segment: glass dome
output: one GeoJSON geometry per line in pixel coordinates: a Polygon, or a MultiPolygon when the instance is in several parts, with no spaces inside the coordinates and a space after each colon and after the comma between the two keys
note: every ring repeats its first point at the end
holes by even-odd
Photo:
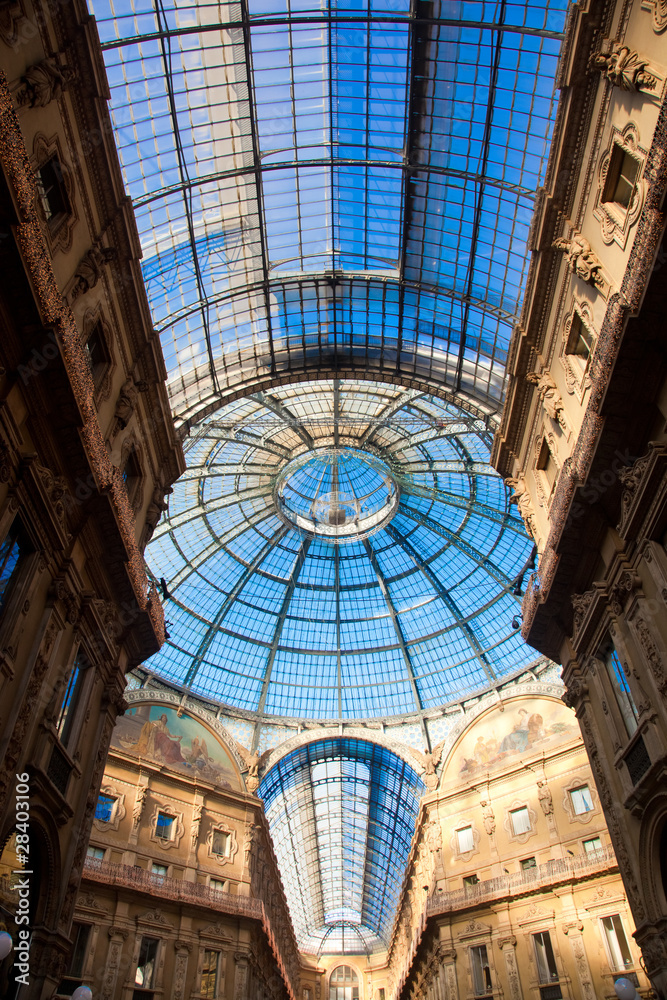
{"type": "Polygon", "coordinates": [[[259,714],[294,718],[371,718],[412,713],[460,699],[529,664],[535,657],[511,625],[518,606],[513,592],[531,553],[531,544],[510,503],[507,488],[488,464],[490,435],[484,422],[451,403],[417,391],[379,383],[344,380],[300,383],[231,403],[202,422],[186,443],[188,468],[169,499],[168,515],[160,524],[146,552],[154,578],[165,578],[171,598],[166,604],[170,639],[149,665],[158,674],[205,697],[259,714]]]}

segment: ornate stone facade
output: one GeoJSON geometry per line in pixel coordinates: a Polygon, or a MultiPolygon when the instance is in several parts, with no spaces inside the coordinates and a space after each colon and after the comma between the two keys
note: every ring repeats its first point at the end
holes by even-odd
{"type": "MultiPolygon", "coordinates": [[[[141,436],[142,461],[139,473],[147,495],[178,478],[184,466],[164,386],[164,362],[152,329],[138,263],[141,251],[113,146],[104,140],[111,132],[99,43],[84,4],[66,4],[55,14],[39,3],[4,4],[0,22],[0,149],[2,221],[0,240],[0,537],[3,570],[0,609],[0,845],[3,879],[11,859],[17,862],[25,833],[17,817],[16,774],[28,788],[30,853],[31,949],[29,998],[51,997],[69,960],[71,923],[113,726],[124,707],[125,673],[158,649],[165,634],[161,606],[146,577],[141,546],[147,505],[131,506],[124,475],[112,451],[113,396],[130,373],[147,387],[125,432],[141,436]],[[79,154],[93,134],[101,139],[85,156],[79,154]],[[86,294],[69,295],[74,286],[86,294]]],[[[14,996],[13,972],[6,962],[0,970],[0,995],[14,996]]],[[[15,933],[16,892],[3,898],[5,924],[15,933]]],[[[107,981],[113,980],[116,938],[99,938],[112,957],[107,981]]],[[[126,807],[120,798],[113,824],[125,822],[126,807]]]]}
{"type": "MultiPolygon", "coordinates": [[[[573,15],[561,70],[564,98],[546,181],[546,195],[533,226],[535,248],[521,328],[511,347],[510,391],[491,459],[504,476],[522,476],[534,514],[530,526],[540,554],[539,569],[523,604],[523,635],[533,646],[563,665],[566,703],[576,711],[634,917],[647,971],[658,996],[667,997],[667,801],[664,791],[667,766],[667,367],[663,348],[666,299],[665,193],[667,189],[667,103],[665,99],[664,3],[632,2],[622,5],[609,0],[573,15]],[[532,442],[547,431],[544,407],[527,391],[526,380],[537,366],[551,372],[571,432],[552,438],[556,474],[550,506],[540,505],[532,442]],[[578,181],[566,190],[555,182],[564,170],[578,181]],[[604,273],[608,289],[595,280],[604,273]]],[[[577,929],[568,931],[583,996],[591,993],[577,929]]]]}

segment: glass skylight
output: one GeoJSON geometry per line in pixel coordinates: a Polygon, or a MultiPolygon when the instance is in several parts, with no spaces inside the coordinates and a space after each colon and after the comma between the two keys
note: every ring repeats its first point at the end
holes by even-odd
{"type": "Polygon", "coordinates": [[[257,793],[263,798],[297,939],[302,950],[313,954],[372,953],[387,946],[424,784],[412,767],[388,749],[363,740],[342,738],[316,741],[293,751],[278,762],[261,783],[257,793]]]}
{"type": "Polygon", "coordinates": [[[137,215],[149,301],[166,359],[169,390],[177,422],[191,426],[231,396],[296,374],[345,372],[396,378],[430,390],[445,386],[457,400],[493,417],[501,406],[508,342],[519,313],[527,265],[526,243],[536,189],[542,183],[554,117],[554,80],[567,2],[439,0],[425,7],[402,0],[253,0],[219,4],[178,0],[90,0],[105,51],[114,126],[125,181],[137,215]]]}
{"type": "Polygon", "coordinates": [[[267,715],[307,718],[361,718],[402,714],[438,706],[463,697],[532,662],[535,656],[512,627],[520,582],[533,548],[502,481],[488,464],[491,437],[484,423],[457,407],[429,395],[384,384],[349,381],[299,383],[232,403],[204,420],[186,442],[188,469],[169,498],[169,508],[146,551],[154,578],[165,577],[171,597],[165,605],[171,639],[150,662],[151,670],[208,698],[267,715]]]}

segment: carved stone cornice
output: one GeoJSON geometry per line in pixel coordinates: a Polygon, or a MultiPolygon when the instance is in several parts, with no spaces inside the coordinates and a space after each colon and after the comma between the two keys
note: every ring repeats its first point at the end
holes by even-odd
{"type": "Polygon", "coordinates": [[[661,486],[667,472],[667,446],[654,442],[649,442],[647,453],[639,458],[631,465],[620,470],[619,477],[623,485],[620,520],[617,526],[618,533],[624,538],[634,538],[639,534],[642,524],[658,493],[662,494],[661,486]]]}

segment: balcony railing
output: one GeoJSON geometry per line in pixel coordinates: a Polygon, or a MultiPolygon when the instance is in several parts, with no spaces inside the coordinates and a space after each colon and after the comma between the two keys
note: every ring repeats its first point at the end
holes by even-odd
{"type": "Polygon", "coordinates": [[[448,892],[438,892],[431,896],[427,905],[427,915],[430,916],[472,907],[479,903],[493,899],[525,895],[582,877],[617,868],[617,861],[612,848],[601,848],[589,853],[553,860],[533,868],[481,881],[476,884],[448,892]]]}
{"type": "Polygon", "coordinates": [[[269,920],[262,900],[218,890],[206,885],[173,878],[148,871],[142,868],[108,862],[87,856],[84,863],[83,878],[99,883],[117,887],[122,887],[144,892],[150,896],[199,905],[220,913],[260,920],[265,933],[293,1000],[297,997],[299,957],[297,952],[284,955],[269,920]]]}

